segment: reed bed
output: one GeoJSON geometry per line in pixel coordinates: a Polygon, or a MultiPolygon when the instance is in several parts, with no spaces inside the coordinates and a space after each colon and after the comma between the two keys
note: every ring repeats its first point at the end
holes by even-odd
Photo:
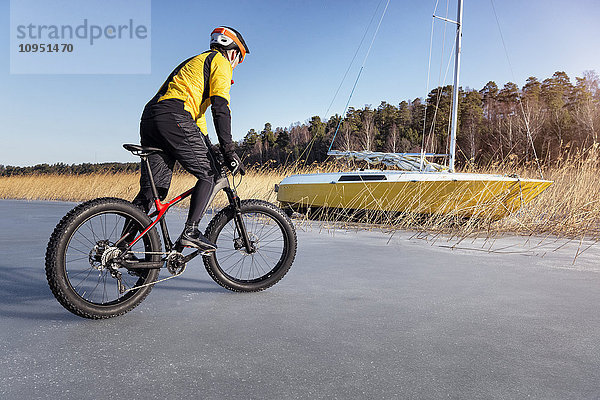
{"type": "MultiPolygon", "coordinates": [[[[56,174],[40,175],[28,175],[5,177],[0,177],[0,199],[53,200],[80,202],[99,197],[117,197],[129,200],[133,200],[139,189],[139,175],[135,173],[105,173],[101,174],[77,175],[60,175],[56,174]]],[[[273,202],[276,202],[276,194],[273,189],[275,184],[284,178],[283,170],[268,171],[254,169],[249,171],[240,182],[239,178],[234,179],[241,198],[258,198],[273,202]]],[[[194,186],[196,181],[194,177],[186,173],[176,173],[173,177],[168,197],[171,198],[194,186]]],[[[220,196],[215,199],[214,207],[222,207],[227,200],[224,196],[220,196]]],[[[188,199],[179,204],[185,207],[189,206],[188,199]]]]}
{"type": "MultiPolygon", "coordinates": [[[[600,240],[600,173],[598,148],[594,147],[591,151],[584,154],[577,154],[560,159],[553,165],[543,170],[544,178],[555,182],[554,184],[528,205],[504,219],[496,222],[493,228],[497,230],[515,232],[523,234],[549,234],[563,237],[574,238],[586,237],[600,240]]],[[[537,177],[535,168],[529,167],[523,167],[513,168],[520,176],[537,177]]]]}
{"type": "MultiPolygon", "coordinates": [[[[551,235],[559,237],[600,239],[600,184],[599,151],[596,147],[584,153],[568,155],[543,169],[544,178],[555,181],[553,185],[530,203],[516,212],[498,221],[488,218],[482,213],[476,218],[466,219],[453,214],[425,215],[417,213],[398,214],[394,213],[354,211],[344,213],[334,212],[308,213],[308,217],[343,224],[351,224],[356,227],[378,226],[393,229],[412,229],[463,236],[485,233],[493,235],[506,232],[527,235],[551,235]]],[[[0,177],[0,199],[55,200],[79,202],[98,197],[118,197],[130,200],[134,198],[139,188],[137,173],[106,173],[86,175],[36,175],[0,177]]],[[[357,165],[342,165],[338,163],[328,163],[315,166],[288,168],[250,168],[244,179],[235,178],[240,198],[257,198],[276,203],[276,194],[273,189],[284,177],[293,173],[309,173],[337,171],[341,169],[350,170],[357,165]]],[[[493,173],[533,178],[539,177],[535,165],[519,165],[509,160],[500,164],[492,164],[482,168],[466,168],[465,172],[493,173]]],[[[195,185],[195,178],[185,173],[178,173],[173,176],[169,199],[195,185]]],[[[215,200],[213,207],[222,207],[227,202],[222,192],[215,200]]],[[[181,202],[182,207],[188,207],[188,202],[181,202]]]]}

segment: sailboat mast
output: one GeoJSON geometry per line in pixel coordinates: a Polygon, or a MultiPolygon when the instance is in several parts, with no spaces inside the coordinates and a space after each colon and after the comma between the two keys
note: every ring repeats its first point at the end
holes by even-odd
{"type": "Polygon", "coordinates": [[[453,92],[451,129],[450,142],[450,146],[449,169],[451,173],[455,171],[454,165],[455,163],[456,143],[456,136],[458,117],[458,106],[459,84],[460,61],[462,34],[462,26],[463,4],[463,0],[458,0],[457,20],[456,41],[455,67],[454,72],[454,79],[453,92]]]}

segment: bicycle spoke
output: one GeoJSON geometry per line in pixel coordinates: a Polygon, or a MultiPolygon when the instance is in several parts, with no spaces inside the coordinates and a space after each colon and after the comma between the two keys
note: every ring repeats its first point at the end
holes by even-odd
{"type": "Polygon", "coordinates": [[[268,265],[268,262],[260,252],[256,253],[262,258],[264,262],[268,265]]]}
{"type": "Polygon", "coordinates": [[[77,234],[87,241],[92,247],[95,246],[96,243],[91,240],[86,236],[84,235],[79,231],[78,230],[74,236],[73,236],[71,240],[75,239],[76,240],[83,246],[87,246],[86,244],[77,239],[76,239],[75,235],[77,235],[77,234]]]}
{"type": "Polygon", "coordinates": [[[239,263],[243,261],[243,257],[241,258],[231,266],[227,269],[224,271],[227,272],[232,271],[239,263]]]}
{"type": "MultiPolygon", "coordinates": [[[[83,278],[81,280],[78,284],[73,287],[76,291],[77,289],[81,283],[83,283],[90,275],[94,269],[90,267],[88,270],[88,274],[83,278]]],[[[81,271],[81,273],[85,272],[85,270],[83,271],[81,271]]],[[[77,273],[76,275],[78,275],[77,273]]]]}
{"type": "Polygon", "coordinates": [[[263,235],[262,231],[260,235],[257,235],[263,239],[263,240],[269,238],[273,235],[279,232],[278,227],[273,227],[263,235]]]}
{"type": "Polygon", "coordinates": [[[74,259],[69,259],[71,260],[67,259],[66,261],[67,263],[72,262],[74,262],[82,260],[87,260],[90,258],[87,256],[81,256],[83,257],[79,257],[74,259]]]}
{"type": "Polygon", "coordinates": [[[91,297],[99,285],[102,277],[102,272],[100,271],[99,273],[97,282],[95,286],[90,293],[90,295],[91,297]]]}
{"type": "MultiPolygon", "coordinates": [[[[257,265],[261,270],[263,274],[265,274],[269,271],[268,270],[266,271],[263,269],[259,261],[257,259],[256,261],[257,265]]],[[[257,254],[262,257],[265,262],[267,266],[269,264],[264,259],[260,253],[257,253],[257,254]]],[[[253,259],[254,261],[254,258],[253,259]]]]}
{"type": "MultiPolygon", "coordinates": [[[[99,304],[105,304],[117,301],[125,295],[119,291],[118,280],[112,276],[107,266],[101,266],[100,259],[103,253],[104,249],[114,245],[119,238],[119,234],[126,228],[126,221],[131,219],[117,213],[100,213],[87,220],[74,232],[66,249],[64,258],[66,274],[74,290],[86,301],[99,304]]],[[[128,289],[135,287],[140,281],[144,281],[144,276],[130,275],[126,273],[121,273],[121,284],[128,289]]],[[[135,245],[132,251],[141,253],[145,252],[146,241],[142,240],[135,245]]],[[[132,230],[141,231],[134,220],[132,230]]],[[[144,259],[149,259],[153,256],[145,255],[144,259]]]]}
{"type": "Polygon", "coordinates": [[[96,243],[99,241],[93,229],[92,223],[91,225],[88,220],[85,224],[85,225],[91,233],[93,238],[96,243]]]}
{"type": "Polygon", "coordinates": [[[104,215],[104,222],[103,224],[102,217],[101,215],[100,219],[100,223],[102,230],[102,236],[103,238],[107,238],[106,231],[106,215],[104,215]]]}
{"type": "Polygon", "coordinates": [[[251,257],[250,268],[248,268],[247,280],[250,280],[252,275],[251,275],[254,269],[254,262],[255,262],[254,258],[254,254],[252,254],[251,257]]]}
{"type": "Polygon", "coordinates": [[[284,253],[283,252],[282,250],[270,250],[262,248],[258,253],[259,253],[264,257],[272,262],[276,262],[280,257],[273,257],[276,256],[280,256],[284,253]]]}
{"type": "Polygon", "coordinates": [[[278,239],[274,239],[268,242],[261,241],[261,247],[265,245],[266,245],[276,242],[276,241],[279,242],[283,243],[283,239],[277,238],[278,239]]]}
{"type": "Polygon", "coordinates": [[[106,274],[102,274],[103,291],[102,294],[102,301],[104,304],[104,300],[106,295],[106,274]]]}
{"type": "Polygon", "coordinates": [[[270,205],[255,201],[250,201],[242,205],[241,226],[237,223],[236,217],[229,215],[227,220],[221,224],[216,232],[208,232],[216,241],[218,249],[211,258],[204,258],[207,269],[216,271],[217,276],[213,276],[217,282],[228,288],[231,284],[236,290],[249,291],[260,290],[270,286],[283,276],[276,273],[284,268],[284,274],[289,268],[289,260],[295,256],[296,239],[293,235],[293,227],[289,227],[277,209],[268,209],[270,205]],[[245,237],[250,241],[250,248],[246,247],[246,243],[241,239],[245,237]],[[225,284],[222,283],[219,274],[224,275],[225,284]],[[290,243],[293,247],[289,251],[290,243]]]}
{"type": "MultiPolygon", "coordinates": [[[[273,246],[274,250],[268,249],[264,247],[273,243],[278,242],[283,246],[283,238],[273,238],[265,243],[263,239],[273,237],[276,233],[281,232],[277,224],[266,224],[268,220],[259,215],[255,214],[250,216],[245,215],[244,222],[250,236],[251,240],[258,239],[259,249],[246,260],[247,255],[228,268],[228,271],[234,271],[236,277],[251,280],[267,274],[272,268],[267,266],[272,265],[276,265],[276,260],[261,252],[265,251],[281,255],[284,249],[273,246]]],[[[221,259],[221,262],[225,263],[236,254],[232,253],[221,259]]]]}
{"type": "Polygon", "coordinates": [[[238,270],[237,276],[240,276],[243,270],[244,265],[247,257],[242,257],[242,262],[238,270]]]}
{"type": "MultiPolygon", "coordinates": [[[[111,232],[108,236],[109,239],[113,237],[111,236],[115,233],[116,233],[118,225],[118,217],[119,216],[115,215],[115,223],[113,228],[111,232]]],[[[116,239],[118,239],[117,237],[116,239]]],[[[116,240],[115,241],[116,243],[116,240]]]]}
{"type": "Polygon", "coordinates": [[[86,255],[89,255],[89,251],[84,251],[77,248],[75,248],[71,246],[70,245],[69,250],[73,250],[86,255]]]}
{"type": "Polygon", "coordinates": [[[221,262],[225,262],[226,261],[234,256],[239,253],[237,250],[233,250],[232,254],[231,254],[227,256],[223,259],[222,258],[221,262]]]}

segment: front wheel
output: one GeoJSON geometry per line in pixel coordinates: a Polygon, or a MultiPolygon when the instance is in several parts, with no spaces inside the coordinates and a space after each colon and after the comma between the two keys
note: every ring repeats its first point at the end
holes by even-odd
{"type": "Polygon", "coordinates": [[[229,206],[222,210],[212,219],[207,228],[205,235],[210,241],[217,244],[217,251],[203,257],[204,263],[209,274],[218,284],[232,291],[254,292],[269,288],[283,278],[290,268],[296,255],[297,241],[295,230],[291,221],[283,211],[270,203],[259,200],[243,200],[241,204],[241,215],[251,246],[251,251],[247,249],[235,219],[235,211],[233,207],[229,206]]]}

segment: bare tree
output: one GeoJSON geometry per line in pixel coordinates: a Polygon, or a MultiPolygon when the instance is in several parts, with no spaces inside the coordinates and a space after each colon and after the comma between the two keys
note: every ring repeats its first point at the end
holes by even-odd
{"type": "Polygon", "coordinates": [[[340,127],[340,138],[339,142],[341,142],[341,146],[344,151],[349,151],[353,149],[352,142],[353,142],[352,137],[352,131],[348,123],[349,122],[343,121],[340,127]]]}
{"type": "Polygon", "coordinates": [[[394,122],[391,126],[389,135],[387,136],[386,149],[386,150],[391,152],[396,153],[398,152],[399,138],[399,133],[397,125],[394,122]]]}
{"type": "Polygon", "coordinates": [[[362,114],[361,120],[362,124],[361,134],[359,140],[360,145],[362,150],[370,151],[374,151],[374,144],[376,132],[374,121],[374,112],[368,107],[366,107],[362,114]]]}
{"type": "MultiPolygon", "coordinates": [[[[594,71],[585,71],[582,78],[576,77],[577,83],[574,90],[574,110],[573,114],[574,118],[591,139],[593,144],[598,143],[597,126],[597,121],[599,117],[598,106],[598,98],[600,94],[600,79],[594,71]]],[[[587,141],[587,137],[582,140],[587,141]]]]}

